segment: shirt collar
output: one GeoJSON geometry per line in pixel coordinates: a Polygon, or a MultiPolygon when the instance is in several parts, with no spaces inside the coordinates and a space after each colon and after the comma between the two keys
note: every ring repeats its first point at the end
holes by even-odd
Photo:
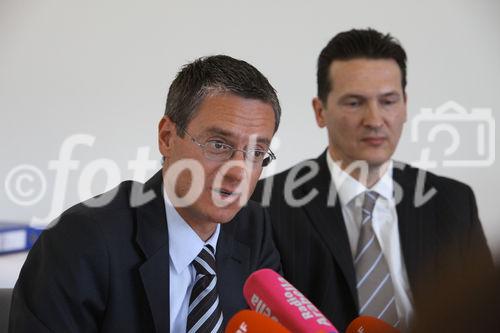
{"type": "Polygon", "coordinates": [[[169,255],[173,265],[177,273],[180,273],[186,269],[198,255],[205,245],[211,245],[215,254],[217,242],[220,232],[220,224],[217,224],[216,229],[212,236],[205,242],[204,242],[180,215],[175,208],[169,199],[164,188],[163,192],[166,210],[169,242],[169,255]]]}
{"type": "MultiPolygon", "coordinates": [[[[336,189],[338,193],[340,201],[342,205],[347,205],[354,199],[364,192],[368,190],[365,186],[352,177],[348,173],[341,169],[339,165],[333,161],[328,150],[326,156],[329,170],[336,189]]],[[[394,187],[392,179],[393,166],[393,162],[391,159],[386,171],[376,184],[375,184],[369,189],[376,192],[381,196],[388,200],[393,199],[393,187],[394,187]]]]}

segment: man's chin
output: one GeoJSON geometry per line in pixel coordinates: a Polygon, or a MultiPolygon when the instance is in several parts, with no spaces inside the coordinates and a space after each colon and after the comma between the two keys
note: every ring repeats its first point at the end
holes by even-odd
{"type": "Polygon", "coordinates": [[[383,156],[383,157],[372,158],[367,160],[367,163],[370,168],[377,169],[385,166],[386,165],[387,165],[391,158],[387,156],[383,156]]]}
{"type": "Polygon", "coordinates": [[[218,223],[224,224],[229,222],[234,219],[234,218],[239,210],[234,210],[221,212],[223,211],[219,210],[212,219],[218,223]]]}
{"type": "Polygon", "coordinates": [[[366,154],[362,156],[360,156],[360,160],[365,161],[367,165],[370,169],[377,169],[382,167],[387,163],[389,162],[391,158],[391,154],[388,153],[384,151],[384,152],[373,153],[371,154],[366,154]]]}

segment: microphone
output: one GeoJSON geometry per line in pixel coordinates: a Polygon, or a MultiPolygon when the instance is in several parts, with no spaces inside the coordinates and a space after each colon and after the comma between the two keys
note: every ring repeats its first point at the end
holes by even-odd
{"type": "Polygon", "coordinates": [[[367,316],[360,316],[353,320],[346,329],[346,333],[400,333],[400,330],[397,329],[383,321],[375,317],[367,316]]]}
{"type": "Polygon", "coordinates": [[[251,310],[241,310],[232,317],[229,321],[225,329],[225,333],[259,333],[263,332],[288,333],[292,333],[276,321],[264,315],[251,310]]]}
{"type": "Polygon", "coordinates": [[[284,326],[292,332],[309,333],[338,333],[338,331],[324,315],[299,291],[285,279],[271,269],[261,269],[251,274],[246,281],[243,290],[244,296],[250,308],[271,318],[277,320],[284,326]]]}

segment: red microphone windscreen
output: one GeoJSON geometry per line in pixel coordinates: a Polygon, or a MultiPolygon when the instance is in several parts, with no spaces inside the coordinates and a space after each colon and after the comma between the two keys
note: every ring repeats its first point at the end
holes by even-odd
{"type": "Polygon", "coordinates": [[[264,314],[279,321],[284,326],[293,332],[307,333],[312,332],[339,333],[331,323],[306,297],[285,279],[271,269],[261,269],[251,274],[246,281],[243,289],[243,293],[246,300],[251,309],[264,314]]]}
{"type": "Polygon", "coordinates": [[[264,315],[251,310],[242,310],[235,314],[229,321],[225,329],[225,333],[250,333],[273,332],[280,333],[291,333],[290,331],[274,320],[264,315]]]}
{"type": "Polygon", "coordinates": [[[392,326],[381,320],[377,318],[369,316],[360,316],[352,321],[346,329],[346,333],[400,333],[400,331],[392,326]]]}

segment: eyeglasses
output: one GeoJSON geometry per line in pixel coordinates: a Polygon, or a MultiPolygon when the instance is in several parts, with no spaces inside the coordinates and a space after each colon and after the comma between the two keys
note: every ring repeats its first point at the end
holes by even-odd
{"type": "Polygon", "coordinates": [[[199,146],[202,150],[206,158],[213,161],[225,161],[231,159],[237,151],[243,152],[245,160],[256,164],[260,163],[262,167],[267,166],[271,161],[276,159],[275,155],[269,148],[267,151],[259,149],[252,148],[245,150],[235,148],[218,140],[209,140],[204,143],[199,142],[185,130],[182,131],[189,136],[192,142],[199,146]]]}

